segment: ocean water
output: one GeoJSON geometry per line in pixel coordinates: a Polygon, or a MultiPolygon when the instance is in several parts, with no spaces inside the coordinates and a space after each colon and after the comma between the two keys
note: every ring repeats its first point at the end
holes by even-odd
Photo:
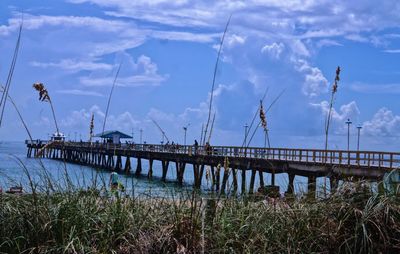
{"type": "MultiPolygon", "coordinates": [[[[99,189],[107,185],[110,172],[99,168],[95,168],[73,164],[48,159],[26,158],[27,147],[23,142],[2,142],[0,145],[0,186],[5,190],[12,186],[21,185],[24,187],[25,191],[29,191],[29,187],[30,179],[40,187],[48,183],[43,179],[51,179],[51,182],[62,188],[66,186],[67,178],[75,187],[86,188],[95,184],[99,189]]],[[[161,181],[162,170],[160,162],[154,160],[153,169],[153,179],[149,180],[146,176],[148,171],[148,162],[142,159],[143,177],[136,177],[132,174],[130,175],[120,174],[120,180],[126,188],[127,193],[139,194],[155,196],[163,196],[174,195],[181,193],[186,193],[192,191],[193,177],[193,169],[191,165],[187,165],[184,176],[184,183],[183,187],[178,186],[175,180],[176,176],[175,163],[170,163],[166,183],[161,181]]],[[[296,193],[303,193],[307,191],[307,177],[296,176],[294,184],[296,193]]],[[[277,174],[275,180],[276,184],[280,187],[281,194],[287,190],[288,182],[288,176],[285,174],[277,174]]],[[[204,176],[201,188],[204,194],[211,192],[211,183],[207,181],[204,176]]],[[[270,184],[271,178],[271,174],[264,174],[264,181],[266,185],[270,184]]],[[[249,187],[250,171],[248,171],[246,176],[247,184],[247,190],[249,187]]],[[[317,182],[317,186],[323,186],[323,179],[318,177],[317,182]]],[[[132,157],[131,162],[132,169],[136,168],[136,160],[132,157]]],[[[241,185],[241,174],[238,173],[239,190],[241,185]]],[[[259,185],[258,173],[255,184],[255,190],[259,185]]],[[[228,187],[233,183],[229,182],[228,187]]]]}

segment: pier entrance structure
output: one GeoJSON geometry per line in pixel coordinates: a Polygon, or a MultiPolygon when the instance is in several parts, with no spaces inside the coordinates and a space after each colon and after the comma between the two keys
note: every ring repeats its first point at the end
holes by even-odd
{"type": "Polygon", "coordinates": [[[256,177],[258,177],[261,188],[265,186],[263,174],[267,173],[271,174],[271,181],[268,185],[275,185],[275,174],[287,173],[289,177],[287,192],[292,193],[294,189],[294,176],[304,176],[308,178],[308,193],[315,192],[317,177],[325,176],[329,177],[331,189],[337,188],[338,180],[351,177],[362,179],[382,180],[385,173],[400,168],[400,153],[372,151],[325,150],[313,149],[270,148],[252,147],[216,146],[209,148],[188,146],[177,145],[129,144],[74,142],[26,141],[28,150],[27,157],[40,157],[53,159],[110,170],[123,171],[128,174],[133,173],[137,175],[142,175],[142,160],[148,160],[149,166],[147,177],[152,178],[154,161],[160,161],[162,166],[162,180],[165,181],[170,164],[175,164],[176,179],[179,184],[183,184],[183,177],[188,164],[192,165],[195,187],[200,188],[205,172],[209,172],[208,178],[210,178],[213,190],[225,193],[228,181],[233,191],[237,191],[239,187],[242,193],[247,192],[253,193],[256,177]],[[131,159],[137,159],[135,170],[131,166],[131,159]],[[250,180],[246,182],[246,171],[251,171],[250,180]],[[122,158],[125,158],[125,166],[122,158]],[[240,177],[241,183],[237,182],[240,177]]]}
{"type": "Polygon", "coordinates": [[[130,136],[119,131],[115,131],[117,130],[113,131],[106,131],[102,133],[96,135],[93,137],[96,137],[111,141],[114,144],[119,144],[121,143],[121,139],[132,139],[132,136],[130,136]]]}

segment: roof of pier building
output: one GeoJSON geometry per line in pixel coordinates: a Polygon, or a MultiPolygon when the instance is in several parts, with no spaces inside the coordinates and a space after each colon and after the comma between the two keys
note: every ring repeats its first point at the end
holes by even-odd
{"type": "Polygon", "coordinates": [[[110,138],[110,139],[114,137],[115,135],[119,135],[119,138],[124,139],[129,139],[133,137],[131,136],[116,130],[111,130],[113,131],[106,131],[102,133],[100,133],[94,136],[95,137],[106,138],[110,138]]]}

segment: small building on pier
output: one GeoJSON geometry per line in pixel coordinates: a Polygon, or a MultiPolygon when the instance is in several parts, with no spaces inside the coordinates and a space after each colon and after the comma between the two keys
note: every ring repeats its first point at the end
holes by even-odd
{"type": "Polygon", "coordinates": [[[119,144],[121,141],[121,139],[130,139],[133,137],[126,134],[116,130],[112,130],[114,131],[106,131],[102,133],[96,135],[93,137],[97,137],[105,139],[109,142],[115,144],[119,144]]]}

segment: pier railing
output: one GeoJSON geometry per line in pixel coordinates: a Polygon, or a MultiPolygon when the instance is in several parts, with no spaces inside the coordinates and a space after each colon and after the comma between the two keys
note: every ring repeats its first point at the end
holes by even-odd
{"type": "MultiPolygon", "coordinates": [[[[110,150],[110,149],[121,150],[130,150],[168,153],[185,154],[192,156],[200,155],[213,156],[221,156],[238,157],[273,160],[292,162],[323,164],[350,166],[375,167],[391,169],[400,168],[400,153],[372,151],[358,151],[336,150],[310,149],[278,148],[246,147],[224,146],[212,146],[208,147],[202,146],[167,145],[149,144],[132,144],[126,143],[118,144],[94,142],[54,142],[55,145],[59,145],[67,147],[86,148],[110,150]]],[[[36,141],[26,141],[27,144],[37,145],[42,144],[44,145],[50,143],[47,141],[34,140],[36,141]]]]}

